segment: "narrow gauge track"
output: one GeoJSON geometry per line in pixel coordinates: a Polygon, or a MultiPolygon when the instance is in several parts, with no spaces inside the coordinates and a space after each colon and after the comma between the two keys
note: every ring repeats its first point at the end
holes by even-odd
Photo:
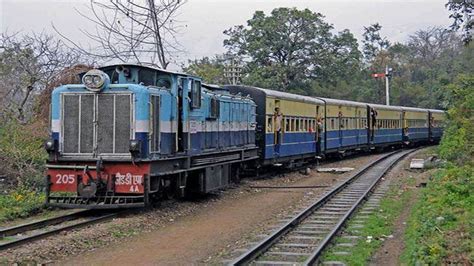
{"type": "Polygon", "coordinates": [[[325,194],[310,206],[287,221],[270,235],[229,264],[233,265],[311,265],[316,264],[322,252],[336,235],[361,203],[365,201],[382,177],[402,158],[415,150],[404,150],[390,153],[370,163],[333,189],[325,194]]]}
{"type": "Polygon", "coordinates": [[[104,221],[118,216],[121,212],[112,212],[102,213],[92,210],[82,210],[68,214],[59,216],[58,216],[11,227],[7,228],[0,228],[0,251],[16,246],[26,244],[51,235],[57,234],[63,231],[67,231],[104,221]]]}

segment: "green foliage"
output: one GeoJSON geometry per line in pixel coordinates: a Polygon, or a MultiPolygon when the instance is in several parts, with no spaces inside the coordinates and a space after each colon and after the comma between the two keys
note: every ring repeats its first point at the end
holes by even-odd
{"type": "Polygon", "coordinates": [[[380,51],[388,49],[390,47],[390,43],[386,37],[382,37],[380,33],[382,26],[378,23],[374,23],[368,27],[364,27],[363,40],[362,39],[364,56],[368,62],[370,61],[379,54],[380,51]]]}
{"type": "Polygon", "coordinates": [[[473,210],[474,202],[474,145],[474,75],[460,75],[453,84],[448,85],[446,89],[449,99],[448,124],[439,148],[440,155],[448,161],[446,168],[438,171],[422,192],[421,198],[413,209],[408,225],[406,236],[406,249],[402,259],[409,264],[453,264],[466,265],[474,260],[473,246],[474,218],[473,210]]]}
{"type": "Polygon", "coordinates": [[[376,23],[364,28],[363,43],[364,63],[357,41],[348,29],[335,34],[333,26],[325,21],[322,14],[313,12],[307,9],[301,10],[294,8],[276,8],[268,15],[261,11],[256,11],[246,26],[239,25],[223,32],[229,37],[223,42],[228,52],[242,59],[246,62],[242,84],[268,88],[306,95],[379,103],[385,103],[385,88],[384,79],[373,79],[370,74],[384,72],[387,65],[395,69],[391,81],[391,104],[398,105],[445,109],[449,97],[445,89],[446,85],[452,83],[459,73],[469,73],[474,71],[473,46],[463,47],[460,37],[451,31],[437,27],[432,27],[418,31],[410,35],[407,42],[390,44],[387,38],[381,34],[382,25],[376,23]]]}
{"type": "Polygon", "coordinates": [[[7,176],[7,181],[11,184],[22,187],[29,187],[32,189],[41,187],[44,181],[43,175],[44,165],[46,158],[46,154],[43,148],[43,143],[46,133],[37,128],[45,128],[45,125],[39,125],[38,123],[28,124],[22,124],[14,120],[10,120],[0,127],[0,160],[3,166],[0,172],[7,176]]]}
{"type": "Polygon", "coordinates": [[[473,157],[474,158],[474,75],[460,75],[453,84],[447,86],[447,90],[450,97],[450,106],[453,107],[449,109],[448,114],[449,122],[446,129],[446,132],[440,145],[440,156],[457,165],[462,165],[467,164],[474,165],[473,157]]]}
{"type": "Polygon", "coordinates": [[[454,20],[452,26],[451,24],[451,29],[458,30],[462,29],[463,35],[463,41],[468,45],[472,40],[472,30],[474,26],[473,17],[474,3],[470,0],[459,0],[455,1],[451,0],[447,2],[446,6],[451,13],[449,17],[454,20]]]}
{"type": "Polygon", "coordinates": [[[214,58],[205,57],[201,59],[189,60],[187,65],[182,67],[183,71],[190,74],[195,75],[202,78],[206,83],[213,84],[225,84],[229,82],[225,78],[224,68],[225,69],[224,63],[225,59],[221,56],[217,56],[214,58]]]}
{"type": "Polygon", "coordinates": [[[474,243],[472,238],[474,226],[474,217],[472,207],[474,204],[474,195],[472,192],[474,188],[474,167],[466,165],[462,167],[452,167],[438,172],[425,189],[423,189],[421,197],[414,207],[408,223],[406,234],[406,249],[402,257],[403,261],[410,265],[417,264],[428,264],[432,265],[449,264],[467,264],[474,259],[473,249],[474,243]]]}
{"type": "Polygon", "coordinates": [[[0,195],[0,223],[12,219],[25,217],[31,214],[31,213],[39,211],[42,208],[45,201],[45,194],[33,191],[29,188],[19,188],[5,195],[0,195]]]}
{"type": "Polygon", "coordinates": [[[357,41],[349,31],[345,30],[337,34],[332,34],[333,26],[325,22],[322,14],[313,12],[308,9],[300,10],[293,8],[276,8],[268,15],[261,11],[257,11],[247,23],[247,27],[239,25],[223,32],[230,37],[224,41],[224,46],[228,48],[230,53],[249,59],[246,69],[246,76],[243,82],[245,84],[270,88],[286,91],[303,91],[310,95],[310,81],[315,80],[328,83],[340,80],[339,76],[348,77],[354,69],[358,69],[360,58],[360,53],[357,48],[357,41]]]}

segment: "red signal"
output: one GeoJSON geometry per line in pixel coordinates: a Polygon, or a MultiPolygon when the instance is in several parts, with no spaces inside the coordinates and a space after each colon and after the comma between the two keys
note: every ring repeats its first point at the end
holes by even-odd
{"type": "Polygon", "coordinates": [[[385,73],[375,73],[371,75],[373,78],[382,78],[386,76],[385,73]]]}

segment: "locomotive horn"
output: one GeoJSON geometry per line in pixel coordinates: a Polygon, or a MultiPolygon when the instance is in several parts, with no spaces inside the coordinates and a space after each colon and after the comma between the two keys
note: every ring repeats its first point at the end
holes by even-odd
{"type": "Polygon", "coordinates": [[[118,73],[123,73],[125,77],[128,77],[130,74],[130,70],[127,68],[121,65],[120,65],[116,67],[115,70],[118,73]]]}

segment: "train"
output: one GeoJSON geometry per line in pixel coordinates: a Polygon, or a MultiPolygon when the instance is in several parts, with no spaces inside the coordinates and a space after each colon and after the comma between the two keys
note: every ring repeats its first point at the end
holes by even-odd
{"type": "Polygon", "coordinates": [[[80,74],[81,84],[65,84],[54,89],[51,95],[51,134],[44,144],[48,155],[46,167],[46,205],[67,208],[104,209],[146,207],[164,198],[183,197],[221,190],[238,181],[244,173],[258,173],[270,167],[291,167],[333,156],[343,156],[349,153],[440,142],[446,112],[439,110],[385,105],[298,95],[275,90],[239,85],[216,86],[204,83],[200,77],[137,64],[117,64],[97,68],[80,74]]]}

